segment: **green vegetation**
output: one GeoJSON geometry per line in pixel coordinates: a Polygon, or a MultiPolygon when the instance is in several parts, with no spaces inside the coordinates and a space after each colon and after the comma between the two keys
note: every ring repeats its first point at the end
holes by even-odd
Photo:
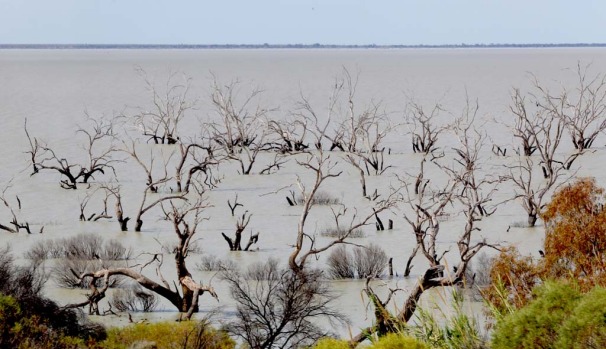
{"type": "Polygon", "coordinates": [[[154,345],[158,348],[209,349],[224,349],[235,348],[235,342],[224,332],[214,329],[206,322],[184,321],[186,322],[164,322],[149,324],[136,324],[121,328],[109,329],[107,339],[100,343],[101,348],[116,349],[121,349],[132,348],[136,343],[141,344],[146,343],[150,345],[154,345]]]}
{"type": "Polygon", "coordinates": [[[581,293],[579,287],[573,283],[567,282],[549,282],[536,288],[534,292],[535,298],[526,306],[505,316],[497,323],[493,336],[492,349],[507,348],[521,348],[525,349],[540,348],[604,348],[606,344],[606,289],[598,286],[585,294],[581,293]]]}

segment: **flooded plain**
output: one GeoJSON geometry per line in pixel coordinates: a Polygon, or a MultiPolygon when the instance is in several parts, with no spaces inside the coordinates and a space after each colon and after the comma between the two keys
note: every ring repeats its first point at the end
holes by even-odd
{"type": "MultiPolygon", "coordinates": [[[[179,127],[182,140],[200,134],[201,125],[216,117],[210,98],[212,77],[224,85],[238,79],[243,96],[256,86],[262,90],[258,102],[269,109],[268,117],[274,120],[291,120],[303,95],[320,115],[324,115],[337,78],[346,68],[358,81],[354,100],[359,110],[376,104],[393,128],[384,140],[386,172],[366,178],[369,191],[376,189],[385,196],[390,187],[402,186],[398,178],[412,182],[423,157],[412,152],[410,130],[405,118],[407,102],[410,97],[429,108],[438,101],[445,111],[435,121],[444,125],[463,112],[467,100],[479,105],[475,126],[488,136],[481,152],[480,172],[505,176],[508,165],[519,160],[514,150],[521,145],[506,126],[513,119],[510,109],[512,89],[532,90],[532,75],[553,91],[576,88],[575,66],[590,64],[590,73],[606,73],[606,49],[597,48],[542,49],[291,50],[0,50],[0,183],[11,201],[17,194],[23,207],[17,211],[19,218],[30,223],[36,233],[44,225],[43,234],[10,233],[0,230],[0,245],[9,244],[15,257],[25,264],[25,253],[38,242],[92,233],[133,248],[134,263],[145,261],[148,253],[158,253],[176,240],[170,223],[163,220],[158,206],[145,215],[142,232],[121,232],[115,218],[93,222],[79,221],[80,203],[98,184],[116,180],[121,186],[124,212],[132,218],[137,212],[145,185],[145,174],[133,160],[115,163],[115,174],[107,173],[73,191],[60,188],[61,175],[51,170],[33,175],[27,152],[29,145],[24,129],[25,119],[30,134],[45,142],[65,158],[83,160],[82,134],[75,133],[79,125],[86,125],[85,113],[96,118],[130,117],[153,106],[153,101],[138,70],[144,70],[157,87],[163,85],[172,71],[192,78],[188,96],[195,105],[179,127]],[[507,156],[497,156],[490,150],[493,144],[509,148],[507,156]]],[[[239,174],[237,163],[226,161],[217,169],[218,186],[206,193],[209,204],[196,236],[198,249],[187,258],[190,269],[198,282],[212,283],[219,295],[219,302],[205,295],[200,299],[203,313],[219,306],[219,320],[233,316],[233,302],[215,272],[199,271],[195,266],[205,254],[232,261],[242,268],[274,257],[286,266],[296,234],[302,206],[289,206],[286,200],[290,190],[298,191],[297,179],[309,184],[314,174],[296,163],[305,159],[306,154],[291,155],[279,170],[269,175],[258,173],[274,159],[274,153],[262,153],[250,176],[239,174]],[[233,234],[236,221],[227,204],[235,197],[252,216],[243,236],[245,243],[250,233],[261,233],[253,252],[230,252],[221,233],[233,234]]],[[[510,183],[501,183],[491,202],[498,205],[496,212],[480,222],[481,230],[474,233],[474,242],[484,238],[492,244],[515,244],[522,252],[538,257],[544,235],[540,220],[535,228],[523,227],[527,217],[510,183]]],[[[387,286],[411,287],[427,266],[419,253],[409,278],[401,276],[416,239],[403,218],[404,203],[380,214],[383,221],[394,220],[394,230],[377,231],[372,220],[363,229],[363,237],[350,240],[358,245],[378,244],[392,259],[396,276],[376,281],[376,288],[386,292],[387,286]]],[[[368,215],[370,202],[361,196],[358,171],[346,161],[343,152],[328,152],[341,175],[327,180],[320,189],[341,201],[349,211],[368,215]]],[[[365,280],[330,281],[339,296],[337,306],[350,317],[352,332],[371,323],[372,315],[361,292],[365,280]]],[[[599,185],[605,186],[606,136],[600,133],[591,150],[580,156],[566,176],[594,176],[599,185]]],[[[453,206],[441,226],[438,245],[451,265],[457,262],[456,243],[464,224],[464,216],[453,206]]],[[[319,233],[335,224],[330,206],[313,207],[307,228],[320,245],[330,240],[319,233]]],[[[177,145],[153,145],[140,136],[138,148],[144,159],[154,158],[158,166],[166,161],[172,167],[177,145]]],[[[59,288],[51,278],[46,291],[50,297],[62,304],[83,301],[86,290],[59,288]]],[[[149,319],[177,317],[172,306],[162,301],[157,313],[135,315],[149,319]]],[[[450,155],[457,138],[444,134],[436,145],[450,155]]],[[[447,174],[435,167],[425,173],[436,182],[445,181],[447,174]]],[[[106,316],[96,320],[111,324],[127,323],[126,317],[106,316]]],[[[175,278],[170,256],[162,266],[166,279],[175,278]]],[[[572,149],[568,133],[564,135],[559,152],[566,153],[572,149]]],[[[0,224],[10,223],[10,211],[0,209],[0,224]]],[[[135,136],[138,129],[126,122],[121,131],[135,136]]],[[[328,252],[312,262],[323,268],[328,252]]],[[[403,292],[391,306],[397,308],[406,300],[403,292]]],[[[100,201],[93,200],[89,209],[99,209],[100,201]]],[[[169,195],[171,188],[167,184],[160,192],[169,195]]],[[[46,267],[51,271],[56,261],[48,260],[46,267]]],[[[154,279],[155,270],[148,270],[146,275],[154,279]]],[[[345,336],[350,330],[340,329],[345,336]]]]}

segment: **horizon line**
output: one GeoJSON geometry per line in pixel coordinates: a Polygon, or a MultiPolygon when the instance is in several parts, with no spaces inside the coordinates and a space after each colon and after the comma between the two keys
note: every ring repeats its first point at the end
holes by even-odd
{"type": "Polygon", "coordinates": [[[308,48],[364,48],[368,49],[395,48],[543,48],[551,47],[555,48],[576,47],[606,47],[606,43],[488,43],[490,44],[483,43],[469,44],[465,43],[457,44],[322,44],[318,43],[310,44],[270,44],[266,43],[260,44],[85,44],[16,44],[12,43],[8,44],[0,44],[0,49],[102,49],[106,48],[125,49],[172,49],[176,48],[189,49],[220,49],[247,48],[264,49],[299,48],[303,49],[308,48]]]}

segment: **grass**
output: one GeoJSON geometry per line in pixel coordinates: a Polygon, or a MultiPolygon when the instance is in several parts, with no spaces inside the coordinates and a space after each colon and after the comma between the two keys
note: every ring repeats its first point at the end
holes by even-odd
{"type": "Polygon", "coordinates": [[[138,344],[146,344],[152,347],[162,348],[207,349],[230,349],[235,348],[235,342],[224,332],[213,328],[205,321],[198,322],[192,321],[186,321],[182,322],[167,322],[134,324],[123,328],[115,328],[108,330],[108,335],[107,339],[99,343],[102,348],[113,349],[125,349],[133,347],[138,344]]]}

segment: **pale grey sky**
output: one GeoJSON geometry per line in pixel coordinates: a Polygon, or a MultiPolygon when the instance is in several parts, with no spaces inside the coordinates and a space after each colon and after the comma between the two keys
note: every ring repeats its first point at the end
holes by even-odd
{"type": "Polygon", "coordinates": [[[293,43],[314,44],[415,44],[534,43],[606,42],[606,1],[602,0],[403,0],[259,0],[152,0],[0,0],[0,43],[151,44],[282,44],[293,43]]]}

